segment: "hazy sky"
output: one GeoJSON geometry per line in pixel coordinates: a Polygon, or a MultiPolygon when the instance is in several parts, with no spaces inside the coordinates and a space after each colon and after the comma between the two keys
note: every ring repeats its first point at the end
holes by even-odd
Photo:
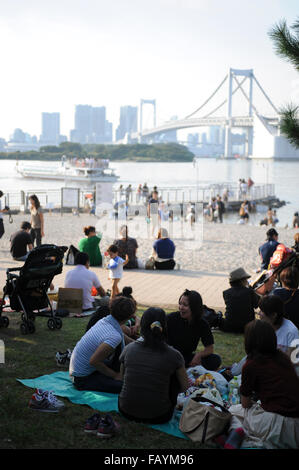
{"type": "MultiPolygon", "coordinates": [[[[211,94],[228,72],[229,67],[246,69],[253,68],[256,76],[277,107],[292,100],[299,102],[299,75],[290,64],[275,55],[272,43],[267,33],[274,24],[284,17],[290,26],[299,15],[299,0],[76,0],[0,0],[1,82],[0,121],[0,137],[8,138],[15,128],[19,127],[33,135],[39,136],[41,132],[41,112],[61,112],[61,133],[69,136],[70,129],[74,127],[74,112],[76,104],[89,104],[95,106],[106,106],[108,119],[117,125],[120,105],[139,105],[140,98],[157,99],[157,122],[162,122],[175,115],[180,118],[192,112],[211,94]]],[[[259,92],[254,90],[254,102],[259,111],[268,112],[269,108],[259,92]]],[[[145,126],[151,127],[151,113],[149,107],[145,112],[145,126]]],[[[223,89],[223,94],[213,101],[213,108],[222,102],[227,93],[223,89]]]]}

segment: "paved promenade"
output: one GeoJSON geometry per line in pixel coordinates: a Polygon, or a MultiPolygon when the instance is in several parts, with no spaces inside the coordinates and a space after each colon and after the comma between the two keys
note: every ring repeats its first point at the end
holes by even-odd
{"type": "MultiPolygon", "coordinates": [[[[139,305],[148,306],[159,306],[163,308],[177,308],[178,300],[184,289],[196,290],[202,295],[203,303],[213,308],[220,309],[224,307],[224,303],[222,295],[223,290],[229,287],[227,273],[214,273],[202,271],[194,271],[180,270],[168,271],[124,270],[124,275],[119,285],[121,289],[125,286],[131,286],[133,290],[133,295],[139,305]]],[[[23,264],[13,260],[0,258],[0,291],[1,293],[6,281],[6,269],[21,266],[23,264]]],[[[108,278],[108,272],[101,268],[91,268],[98,276],[104,288],[106,289],[111,287],[108,278]]],[[[68,266],[64,265],[62,273],[54,278],[54,283],[55,287],[63,287],[65,275],[68,270],[73,269],[73,266],[68,266]]]]}

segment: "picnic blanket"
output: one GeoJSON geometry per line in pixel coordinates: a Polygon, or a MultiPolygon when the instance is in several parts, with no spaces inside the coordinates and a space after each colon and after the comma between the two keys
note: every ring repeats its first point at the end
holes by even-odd
{"type": "MultiPolygon", "coordinates": [[[[86,391],[79,391],[74,387],[69,375],[68,371],[60,371],[33,379],[16,379],[25,386],[32,388],[40,388],[46,390],[51,390],[55,395],[69,399],[72,403],[90,406],[92,408],[104,412],[114,411],[119,412],[118,407],[118,395],[109,393],[86,391]]],[[[179,438],[188,439],[179,429],[179,424],[181,413],[175,411],[171,421],[165,424],[153,425],[146,425],[152,428],[179,438]]]]}

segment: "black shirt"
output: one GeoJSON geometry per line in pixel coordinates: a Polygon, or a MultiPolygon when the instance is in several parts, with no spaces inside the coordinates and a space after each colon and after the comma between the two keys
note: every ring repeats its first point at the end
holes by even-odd
{"type": "Polygon", "coordinates": [[[10,251],[12,255],[12,257],[16,259],[25,256],[27,252],[27,245],[32,244],[32,240],[30,234],[23,230],[20,230],[12,234],[10,239],[11,245],[10,251]]]}
{"type": "Polygon", "coordinates": [[[214,339],[209,325],[204,319],[200,319],[196,325],[192,325],[186,320],[181,317],[180,312],[173,312],[167,316],[167,337],[168,335],[167,343],[183,354],[185,361],[187,357],[187,362],[192,358],[197,348],[200,339],[205,347],[215,344],[214,343],[214,339]]]}
{"type": "Polygon", "coordinates": [[[250,321],[254,320],[255,316],[254,308],[258,308],[259,297],[252,288],[243,286],[236,286],[228,289],[223,292],[223,296],[226,306],[226,311],[225,315],[226,321],[230,323],[234,327],[238,328],[242,328],[250,321]]]}
{"type": "Polygon", "coordinates": [[[277,288],[270,293],[281,298],[284,303],[285,315],[289,320],[293,322],[299,330],[299,289],[293,290],[288,289],[284,288],[277,288]]]}

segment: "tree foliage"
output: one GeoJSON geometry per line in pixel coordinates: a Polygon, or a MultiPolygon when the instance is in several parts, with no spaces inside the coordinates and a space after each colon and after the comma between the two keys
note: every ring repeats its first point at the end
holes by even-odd
{"type": "MultiPolygon", "coordinates": [[[[278,23],[270,30],[269,35],[273,42],[277,54],[292,63],[292,64],[299,73],[299,17],[291,27],[294,33],[290,31],[285,20],[282,20],[278,23]]],[[[290,104],[281,109],[281,132],[286,135],[289,140],[295,147],[299,148],[299,127],[298,106],[290,104]]]]}
{"type": "Polygon", "coordinates": [[[60,160],[63,154],[69,157],[78,157],[80,158],[88,156],[98,159],[108,159],[112,161],[133,161],[148,162],[152,161],[171,162],[185,161],[190,162],[194,159],[194,154],[188,150],[185,146],[173,143],[148,145],[144,144],[118,145],[82,144],[68,142],[64,142],[58,146],[47,146],[41,147],[39,151],[0,153],[0,158],[4,159],[33,160],[60,160]]]}

